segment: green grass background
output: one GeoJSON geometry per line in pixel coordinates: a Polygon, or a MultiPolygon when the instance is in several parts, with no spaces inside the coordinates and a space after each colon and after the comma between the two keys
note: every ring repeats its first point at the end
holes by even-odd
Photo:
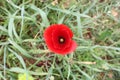
{"type": "Polygon", "coordinates": [[[52,1],[54,0],[0,0],[0,80],[17,80],[19,74],[24,73],[29,74],[34,77],[35,80],[120,80],[120,0],[58,0],[52,1]],[[77,42],[77,49],[72,53],[68,55],[64,56],[59,55],[49,52],[44,41],[43,36],[44,31],[50,24],[64,24],[68,25],[71,29],[73,31],[74,35],[73,39],[77,42]]]}

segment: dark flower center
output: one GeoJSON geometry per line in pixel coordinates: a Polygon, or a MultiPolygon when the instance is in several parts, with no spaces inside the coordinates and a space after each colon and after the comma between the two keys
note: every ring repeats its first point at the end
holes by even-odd
{"type": "Polygon", "coordinates": [[[59,38],[59,43],[64,43],[65,41],[66,40],[62,37],[59,38]]]}

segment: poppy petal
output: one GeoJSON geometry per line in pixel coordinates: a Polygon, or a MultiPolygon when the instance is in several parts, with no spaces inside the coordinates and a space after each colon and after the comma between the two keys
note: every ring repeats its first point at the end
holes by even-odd
{"type": "Polygon", "coordinates": [[[62,24],[54,24],[45,29],[44,35],[43,35],[48,48],[53,52],[55,52],[55,53],[63,55],[68,54],[72,52],[76,49],[77,45],[75,41],[72,40],[73,34],[71,30],[66,25],[62,24]]]}
{"type": "Polygon", "coordinates": [[[60,51],[60,50],[56,52],[59,54],[64,55],[69,54],[75,50],[77,46],[76,42],[74,41],[72,41],[70,46],[65,49],[60,51]]]}
{"type": "Polygon", "coordinates": [[[53,43],[55,48],[61,49],[67,46],[71,40],[69,35],[68,31],[64,30],[61,30],[57,31],[59,30],[54,30],[52,34],[52,41],[55,43],[53,43]],[[64,43],[60,43],[60,37],[64,38],[64,43]]]}

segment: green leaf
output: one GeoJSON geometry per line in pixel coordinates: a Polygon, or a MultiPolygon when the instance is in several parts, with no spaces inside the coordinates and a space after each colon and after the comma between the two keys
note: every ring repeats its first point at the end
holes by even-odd
{"type": "Polygon", "coordinates": [[[12,49],[8,48],[9,52],[10,51],[18,58],[22,65],[23,65],[24,69],[26,69],[26,66],[24,61],[23,58],[14,51],[12,49]]]}
{"type": "Polygon", "coordinates": [[[28,54],[28,52],[16,43],[13,41],[9,39],[8,40],[15,48],[21,52],[21,54],[22,54],[27,57],[32,58],[34,58],[32,56],[28,54]]]}
{"type": "Polygon", "coordinates": [[[112,32],[111,30],[107,29],[103,31],[100,35],[98,39],[98,40],[102,41],[100,40],[104,41],[111,36],[112,32]]]}
{"type": "Polygon", "coordinates": [[[35,5],[31,5],[31,8],[36,11],[41,15],[43,25],[45,26],[49,26],[50,24],[47,17],[46,13],[41,9],[36,7],[35,5]]]}
{"type": "MultiPolygon", "coordinates": [[[[9,71],[19,73],[25,73],[27,71],[19,67],[13,67],[9,69],[9,71]]],[[[40,72],[28,71],[29,74],[34,75],[47,75],[49,73],[45,73],[41,72],[43,73],[40,72]]]]}

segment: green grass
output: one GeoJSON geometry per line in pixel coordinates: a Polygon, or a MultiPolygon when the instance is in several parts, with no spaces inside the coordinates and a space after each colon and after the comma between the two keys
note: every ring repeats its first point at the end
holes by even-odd
{"type": "Polygon", "coordinates": [[[53,0],[1,0],[0,3],[0,80],[17,80],[19,74],[24,73],[28,74],[34,77],[35,80],[120,80],[120,0],[60,0],[54,4],[53,0]],[[55,24],[55,23],[68,25],[71,29],[73,31],[74,35],[73,39],[77,42],[77,49],[72,53],[68,55],[64,56],[59,55],[49,52],[44,41],[43,36],[44,31],[46,27],[47,27],[51,24],[55,24]]]}

